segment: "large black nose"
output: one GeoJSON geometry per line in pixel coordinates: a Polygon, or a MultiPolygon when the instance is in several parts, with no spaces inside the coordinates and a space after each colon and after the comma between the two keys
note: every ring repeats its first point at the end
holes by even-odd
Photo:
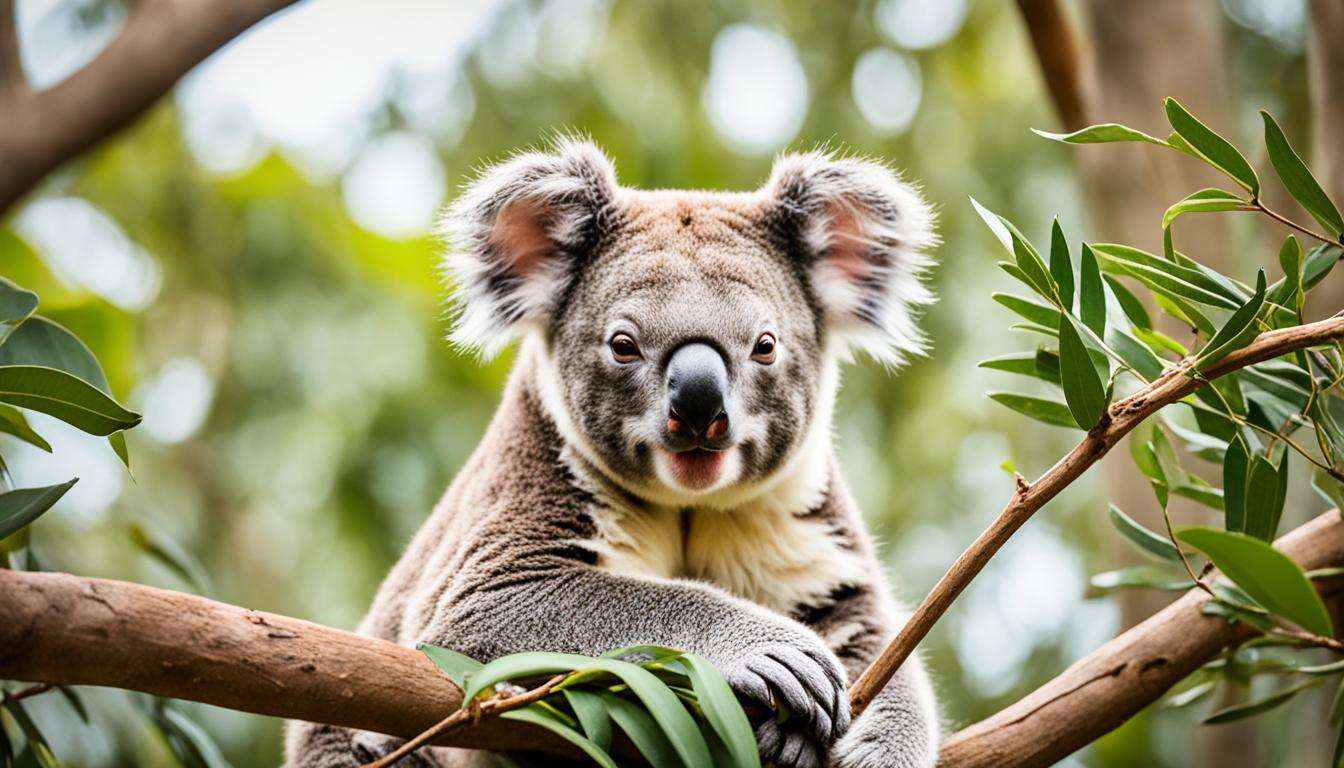
{"type": "MultiPolygon", "coordinates": [[[[716,420],[725,415],[725,406],[728,390],[728,374],[723,358],[714,348],[702,343],[691,343],[678,348],[673,354],[667,367],[667,387],[671,412],[668,422],[675,432],[678,428],[676,422],[680,421],[697,436],[705,436],[711,439],[719,436],[707,434],[716,420]]],[[[722,433],[726,427],[726,416],[720,426],[715,427],[715,432],[722,433]]]]}

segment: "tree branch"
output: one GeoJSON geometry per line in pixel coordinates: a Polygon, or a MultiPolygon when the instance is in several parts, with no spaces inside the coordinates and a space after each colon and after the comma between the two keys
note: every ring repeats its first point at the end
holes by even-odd
{"type": "MultiPolygon", "coordinates": [[[[291,4],[295,0],[231,0],[222,3],[203,0],[175,0],[133,5],[122,30],[96,59],[57,85],[43,91],[13,90],[0,102],[5,118],[0,123],[0,215],[6,212],[40,180],[63,163],[121,129],[158,100],[191,68],[258,21],[291,4]]],[[[0,54],[9,50],[5,33],[12,31],[13,19],[9,12],[8,22],[0,21],[0,54]]],[[[7,58],[0,58],[0,73],[6,73],[10,66],[7,58]]],[[[0,11],[9,10],[10,0],[0,0],[0,11]]],[[[17,62],[17,47],[12,61],[17,62]]]]}
{"type": "Polygon", "coordinates": [[[1088,124],[1086,90],[1083,83],[1084,71],[1077,37],[1060,0],[1018,0],[1018,7],[1028,30],[1052,102],[1066,131],[1074,131],[1088,124]]]}
{"type": "Polygon", "coordinates": [[[1204,370],[1200,379],[1190,376],[1192,361],[1188,360],[1172,368],[1138,392],[1112,404],[1102,418],[1070,453],[1034,482],[1019,487],[995,521],[964,551],[924,600],[884,652],[850,688],[851,705],[857,716],[886,684],[946,610],[1007,540],[1038,510],[1104,456],[1126,434],[1163,407],[1188,396],[1210,379],[1296,350],[1344,338],[1344,316],[1338,315],[1323,321],[1264,333],[1247,346],[1228,355],[1204,370]]]}
{"type": "MultiPolygon", "coordinates": [[[[1034,767],[1051,765],[1115,728],[1162,696],[1169,688],[1227,647],[1258,633],[1253,628],[1201,613],[1200,607],[1210,598],[1197,588],[1163,610],[1099,648],[1048,683],[1002,711],[947,738],[940,751],[939,766],[946,768],[1034,767]]],[[[1338,511],[1331,510],[1280,538],[1275,545],[1306,569],[1344,565],[1344,523],[1338,511]]],[[[1335,582],[1328,591],[1338,592],[1341,586],[1335,582]]]]}
{"type": "MultiPolygon", "coordinates": [[[[62,685],[99,685],[212,704],[246,712],[325,723],[411,738],[461,707],[462,691],[423,654],[405,647],[290,618],[227,605],[199,597],[127,583],[51,573],[0,571],[0,679],[62,685]]],[[[434,741],[439,744],[495,750],[536,750],[578,756],[578,752],[544,731],[521,723],[487,717],[434,741]]]]}

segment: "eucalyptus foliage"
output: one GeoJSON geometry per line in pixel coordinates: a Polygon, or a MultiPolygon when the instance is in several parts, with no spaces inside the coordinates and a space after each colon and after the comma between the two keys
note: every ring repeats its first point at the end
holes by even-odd
{"type": "MultiPolygon", "coordinates": [[[[1045,424],[1088,430],[1105,421],[1107,407],[1127,390],[1134,390],[1181,366],[1182,374],[1203,379],[1203,372],[1265,331],[1304,324],[1304,299],[1340,261],[1344,219],[1268,113],[1262,113],[1268,158],[1282,185],[1323,230],[1291,221],[1263,205],[1261,180],[1241,151],[1170,98],[1164,103],[1172,132],[1165,140],[1116,124],[1094,125],[1069,134],[1040,134],[1070,144],[1141,142],[1168,148],[1200,160],[1223,174],[1234,189],[1202,189],[1171,205],[1161,220],[1164,249],[1159,255],[1121,244],[1084,244],[1072,251],[1056,222],[1047,259],[1011,222],[976,203],[975,207],[1012,257],[999,265],[1028,289],[1030,296],[995,296],[995,300],[1028,322],[1025,328],[1044,337],[1034,351],[993,358],[981,366],[1053,384],[1057,397],[993,391],[990,398],[1045,424]],[[1264,269],[1245,282],[1208,267],[1175,247],[1171,225],[1184,214],[1257,211],[1280,221],[1315,241],[1308,250],[1290,233],[1277,254],[1279,273],[1271,283],[1264,269]],[[1163,313],[1191,330],[1188,346],[1159,331],[1141,298],[1145,294],[1163,313]]],[[[1326,679],[1344,675],[1344,662],[1316,666],[1306,662],[1310,646],[1328,644],[1336,629],[1307,572],[1270,545],[1279,529],[1289,481],[1289,452],[1298,453],[1312,468],[1311,485],[1336,508],[1344,501],[1344,394],[1344,349],[1337,343],[1289,354],[1221,376],[1131,433],[1131,456],[1150,483],[1166,520],[1166,532],[1152,532],[1112,504],[1109,517],[1122,536],[1156,563],[1096,575],[1091,582],[1098,589],[1189,589],[1213,566],[1221,573],[1204,611],[1256,627],[1265,633],[1200,669],[1167,700],[1167,706],[1184,707],[1204,698],[1224,680],[1244,682],[1261,673],[1287,678],[1272,694],[1214,712],[1204,722],[1215,725],[1266,712],[1326,679]],[[1175,494],[1222,513],[1222,527],[1173,528],[1165,510],[1175,494]],[[1222,488],[1213,486],[1182,467],[1178,443],[1191,455],[1222,466],[1222,488]]],[[[1337,706],[1330,719],[1341,726],[1334,764],[1344,766],[1344,711],[1337,706]]]]}

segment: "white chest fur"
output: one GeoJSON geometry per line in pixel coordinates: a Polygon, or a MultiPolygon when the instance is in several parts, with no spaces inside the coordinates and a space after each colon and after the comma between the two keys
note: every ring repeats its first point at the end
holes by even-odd
{"type": "Polygon", "coordinates": [[[770,609],[785,613],[800,605],[821,604],[837,586],[864,580],[862,560],[843,547],[828,524],[814,517],[799,517],[778,509],[690,510],[659,508],[637,510],[604,508],[596,511],[598,566],[617,572],[706,581],[770,609]]]}

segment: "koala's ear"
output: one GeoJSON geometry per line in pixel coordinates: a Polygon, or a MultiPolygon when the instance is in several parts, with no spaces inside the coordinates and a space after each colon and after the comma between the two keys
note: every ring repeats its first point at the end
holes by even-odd
{"type": "Polygon", "coordinates": [[[845,354],[858,348],[884,364],[898,364],[906,354],[923,350],[924,339],[915,322],[917,307],[933,302],[933,296],[920,280],[931,261],[922,251],[936,243],[932,210],[915,189],[901,180],[896,172],[879,162],[855,158],[838,158],[820,151],[782,156],[776,161],[770,179],[762,190],[772,214],[794,242],[825,319],[826,328],[845,354]]]}
{"type": "Polygon", "coordinates": [[[612,209],[618,189],[612,162],[592,143],[562,138],[550,152],[525,153],[485,170],[447,211],[441,226],[449,247],[444,269],[453,285],[455,312],[450,340],[487,358],[497,353],[527,325],[544,325],[580,259],[593,248],[612,209]]]}

